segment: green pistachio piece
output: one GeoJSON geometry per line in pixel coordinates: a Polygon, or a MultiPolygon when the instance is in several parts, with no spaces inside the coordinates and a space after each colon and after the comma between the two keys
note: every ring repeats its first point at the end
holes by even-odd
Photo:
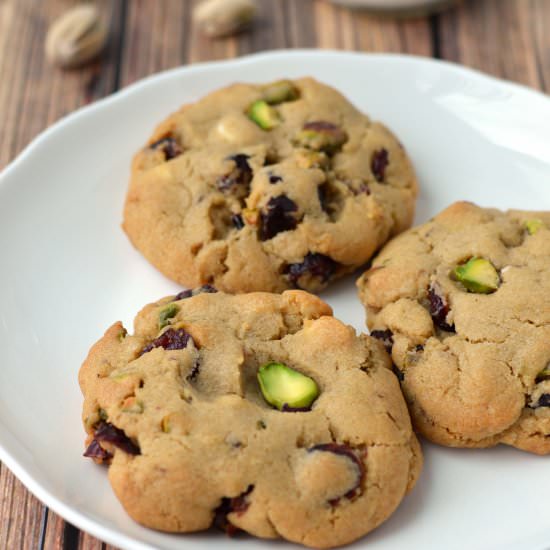
{"type": "Polygon", "coordinates": [[[104,408],[99,408],[97,412],[100,419],[101,420],[106,421],[108,417],[108,415],[104,408]]]}
{"type": "Polygon", "coordinates": [[[497,290],[500,284],[499,274],[491,262],[483,258],[473,257],[466,263],[458,266],[454,269],[453,273],[456,279],[463,284],[466,289],[474,293],[488,294],[497,290]]]}
{"type": "Polygon", "coordinates": [[[172,415],[167,415],[162,418],[161,423],[161,428],[164,433],[168,433],[171,431],[170,416],[172,415]]]}
{"type": "Polygon", "coordinates": [[[310,149],[321,151],[331,154],[335,152],[347,141],[348,137],[345,131],[335,124],[325,121],[313,121],[305,124],[300,132],[297,134],[296,139],[297,144],[310,149]]]}
{"type": "Polygon", "coordinates": [[[295,159],[297,164],[300,168],[308,169],[317,168],[323,169],[328,167],[329,159],[327,155],[323,152],[315,151],[307,149],[301,149],[296,151],[295,155],[295,159]]]}
{"type": "Polygon", "coordinates": [[[550,364],[548,364],[543,370],[539,372],[536,378],[536,381],[539,382],[543,380],[545,380],[550,379],[550,364]]]}
{"type": "Polygon", "coordinates": [[[530,235],[534,235],[537,231],[543,227],[544,227],[544,224],[542,220],[535,218],[534,219],[526,220],[525,222],[525,226],[527,230],[530,235]]]}
{"type": "Polygon", "coordinates": [[[142,413],[144,409],[143,404],[134,396],[130,396],[125,399],[122,404],[121,408],[123,412],[131,413],[136,414],[142,413]]]}
{"type": "Polygon", "coordinates": [[[276,127],[280,124],[281,120],[279,113],[264,100],[258,100],[251,104],[247,112],[248,117],[259,126],[262,130],[270,130],[276,127]]]}
{"type": "Polygon", "coordinates": [[[269,362],[259,368],[257,376],[263,396],[268,403],[280,410],[284,410],[291,411],[297,409],[308,409],[319,395],[319,389],[315,381],[311,378],[281,363],[275,362],[269,362]]]}
{"type": "Polygon", "coordinates": [[[125,372],[119,373],[115,371],[109,375],[109,378],[117,382],[119,382],[125,379],[129,376],[129,374],[125,372]]]}
{"type": "Polygon", "coordinates": [[[263,98],[269,105],[274,105],[289,101],[293,101],[299,98],[299,91],[290,80],[280,80],[267,85],[263,89],[263,98]]]}
{"type": "Polygon", "coordinates": [[[176,304],[172,303],[162,309],[159,313],[159,330],[170,324],[170,319],[174,318],[180,309],[176,304]]]}
{"type": "Polygon", "coordinates": [[[118,334],[118,338],[119,342],[122,342],[125,338],[127,335],[127,330],[123,328],[121,332],[118,334]]]}

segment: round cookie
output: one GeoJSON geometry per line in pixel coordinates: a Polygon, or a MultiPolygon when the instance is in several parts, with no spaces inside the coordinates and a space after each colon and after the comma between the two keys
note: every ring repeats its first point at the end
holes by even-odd
{"type": "Polygon", "coordinates": [[[316,297],[301,291],[286,291],[282,295],[263,293],[227,295],[208,287],[149,304],[135,318],[135,333],[130,335],[116,322],[92,348],[78,376],[84,397],[83,420],[88,434],[86,456],[109,465],[109,479],[117,496],[130,516],[141,524],[164,531],[185,532],[204,530],[215,524],[231,533],[240,529],[258,537],[286,539],[319,548],[342,545],[361,537],[388,518],[417,479],[423,458],[412,429],[406,406],[383,345],[368,336],[356,336],[354,330],[332,317],[330,307],[316,297]],[[271,407],[263,396],[257,376],[260,367],[275,360],[316,384],[319,393],[311,405],[291,410],[271,407]]]}
{"type": "Polygon", "coordinates": [[[380,338],[391,353],[416,428],[430,440],[447,446],[466,447],[487,447],[502,443],[538,454],[550,453],[550,213],[513,211],[504,212],[482,208],[467,202],[457,202],[425,224],[411,229],[388,244],[358,281],[360,297],[366,308],[371,335],[380,338]]]}
{"type": "Polygon", "coordinates": [[[122,226],[137,249],[164,274],[188,288],[210,283],[227,292],[280,291],[293,287],[317,292],[338,277],[365,263],[386,240],[409,227],[413,218],[417,186],[411,163],[399,142],[383,125],[371,121],[335,90],[308,77],[294,81],[281,81],[268,85],[236,84],[215,92],[171,115],[157,128],[146,147],[135,155],[122,226]]]}

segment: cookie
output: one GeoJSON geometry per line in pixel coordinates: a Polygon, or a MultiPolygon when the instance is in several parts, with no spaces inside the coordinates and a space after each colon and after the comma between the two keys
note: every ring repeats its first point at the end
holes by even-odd
{"type": "Polygon", "coordinates": [[[513,211],[504,212],[481,208],[468,202],[459,202],[452,205],[426,224],[413,228],[388,244],[358,281],[360,296],[367,309],[368,324],[372,335],[382,340],[392,355],[416,428],[430,440],[444,445],[460,447],[489,447],[501,443],[539,454],[548,454],[550,448],[550,213],[513,211]]]}
{"type": "Polygon", "coordinates": [[[365,263],[387,239],[411,226],[417,188],[412,166],[403,148],[387,128],[362,114],[335,90],[308,77],[294,81],[281,81],[268,85],[236,84],[215,92],[173,114],[157,128],[145,148],[135,155],[125,207],[123,227],[135,247],[163,274],[189,288],[208,283],[228,292],[279,291],[295,287],[317,292],[338,277],[365,263]]]}
{"type": "Polygon", "coordinates": [[[88,434],[86,456],[108,464],[111,486],[129,515],[141,524],[164,531],[185,532],[204,530],[214,524],[232,533],[240,529],[261,538],[282,538],[319,548],[341,545],[361,537],[388,518],[415,482],[421,467],[421,452],[411,426],[406,405],[382,344],[367,336],[356,337],[354,330],[332,317],[330,307],[313,295],[297,290],[277,294],[259,293],[235,295],[215,293],[208,287],[149,304],[136,316],[134,335],[127,334],[120,323],[114,324],[91,350],[78,375],[84,397],[83,421],[88,434]]]}

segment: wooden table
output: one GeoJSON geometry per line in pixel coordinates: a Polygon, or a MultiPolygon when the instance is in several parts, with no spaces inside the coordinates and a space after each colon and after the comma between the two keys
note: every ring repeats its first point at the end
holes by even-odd
{"type": "MultiPolygon", "coordinates": [[[[214,41],[202,37],[191,21],[192,0],[101,0],[97,1],[110,21],[110,41],[106,52],[98,62],[78,71],[63,72],[54,68],[45,61],[43,53],[44,38],[49,23],[73,3],[68,0],[0,0],[0,117],[2,128],[0,135],[0,169],[13,159],[36,135],[62,116],[157,71],[200,61],[233,57],[261,50],[283,48],[328,48],[365,51],[402,52],[451,60],[546,91],[550,91],[550,32],[545,32],[544,26],[550,25],[550,0],[472,0],[463,2],[458,8],[440,15],[405,21],[380,19],[334,7],[324,0],[260,0],[260,18],[253,30],[237,37],[214,41]]],[[[30,494],[4,465],[0,465],[0,550],[33,549],[112,548],[65,522],[30,494]]]]}

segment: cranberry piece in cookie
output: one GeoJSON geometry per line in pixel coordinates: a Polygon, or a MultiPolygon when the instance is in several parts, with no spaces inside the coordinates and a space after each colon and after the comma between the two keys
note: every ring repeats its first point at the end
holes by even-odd
{"type": "Polygon", "coordinates": [[[176,350],[185,349],[192,338],[184,329],[173,329],[168,329],[150,343],[150,344],[143,348],[142,354],[149,353],[152,349],[160,347],[166,350],[176,350]]]}
{"type": "Polygon", "coordinates": [[[389,163],[389,155],[388,151],[384,147],[382,149],[375,151],[372,157],[371,165],[371,169],[376,179],[379,183],[383,183],[385,180],[385,172],[387,167],[389,163]]]}
{"type": "Polygon", "coordinates": [[[170,160],[177,157],[183,153],[183,149],[178,143],[174,137],[168,136],[158,140],[150,145],[150,148],[154,150],[159,150],[163,152],[166,160],[170,160]]]}
{"type": "Polygon", "coordinates": [[[295,215],[298,209],[297,205],[289,198],[285,194],[270,198],[265,208],[260,215],[260,239],[264,241],[271,239],[281,232],[295,229],[298,222],[295,215]]]}

